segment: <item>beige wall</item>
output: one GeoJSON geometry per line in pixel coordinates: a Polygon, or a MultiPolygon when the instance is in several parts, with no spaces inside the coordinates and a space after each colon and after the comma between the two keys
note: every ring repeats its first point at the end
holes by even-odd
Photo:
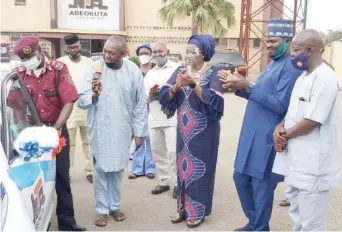
{"type": "Polygon", "coordinates": [[[340,86],[342,87],[342,40],[340,41],[338,41],[334,42],[328,46],[326,46],[325,51],[323,55],[324,59],[330,63],[334,67],[339,79],[340,86]]]}
{"type": "MultiPolygon", "coordinates": [[[[153,43],[157,41],[163,41],[167,43],[171,53],[179,53],[183,55],[184,48],[191,34],[190,30],[191,22],[190,17],[183,19],[174,21],[173,28],[169,28],[161,22],[157,11],[163,6],[161,0],[125,0],[125,28],[127,35],[128,47],[134,56],[136,47],[143,43],[153,43]]],[[[50,4],[51,0],[26,0],[26,5],[14,5],[15,0],[1,0],[1,31],[10,31],[15,32],[26,31],[45,30],[51,28],[51,8],[50,4]]],[[[228,38],[235,39],[239,38],[240,22],[241,0],[229,0],[235,5],[236,11],[236,25],[228,31],[224,38],[228,38]]],[[[264,0],[253,0],[253,11],[262,6],[264,0]]],[[[259,50],[250,48],[250,57],[259,50]]],[[[260,13],[255,19],[262,20],[264,14],[260,13]]],[[[251,70],[259,70],[258,62],[251,70]]],[[[251,38],[256,38],[255,34],[251,33],[251,38]]],[[[238,47],[231,47],[237,50],[238,47]]],[[[255,58],[256,59],[260,58],[260,55],[255,58]]],[[[260,29],[261,25],[257,24],[260,29]]]]}
{"type": "Polygon", "coordinates": [[[15,0],[1,0],[1,31],[13,31],[38,30],[49,29],[51,21],[50,20],[50,0],[26,0],[26,5],[15,5],[15,0]]]}

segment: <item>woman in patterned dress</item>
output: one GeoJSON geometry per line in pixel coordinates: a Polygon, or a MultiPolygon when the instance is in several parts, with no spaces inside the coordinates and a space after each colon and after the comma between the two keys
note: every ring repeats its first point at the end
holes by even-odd
{"type": "Polygon", "coordinates": [[[178,127],[177,130],[177,165],[178,187],[178,202],[177,200],[178,212],[170,219],[174,223],[179,223],[186,219],[188,228],[193,228],[198,226],[204,221],[205,217],[211,215],[215,175],[220,133],[220,120],[223,115],[224,108],[223,89],[217,75],[218,69],[207,63],[211,59],[215,52],[215,42],[212,36],[208,35],[194,35],[190,37],[186,50],[186,68],[183,66],[176,70],[169,80],[167,85],[162,87],[160,94],[160,101],[163,110],[169,118],[177,112],[178,127]]]}

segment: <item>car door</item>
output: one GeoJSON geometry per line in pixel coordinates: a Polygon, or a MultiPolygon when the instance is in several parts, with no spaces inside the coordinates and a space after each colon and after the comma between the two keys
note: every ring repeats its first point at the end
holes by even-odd
{"type": "MultiPolygon", "coordinates": [[[[36,109],[24,83],[16,73],[11,73],[2,81],[1,92],[1,104],[2,122],[1,135],[3,146],[8,158],[10,170],[9,172],[12,179],[16,184],[25,203],[29,214],[37,230],[43,230],[47,228],[49,223],[53,208],[54,187],[56,171],[56,164],[55,160],[52,156],[52,151],[40,153],[41,155],[33,157],[28,156],[23,159],[19,159],[20,154],[14,148],[14,144],[18,136],[25,128],[37,126],[41,125],[36,109]]],[[[21,150],[27,155],[31,154],[33,147],[25,147],[21,150]]]]}

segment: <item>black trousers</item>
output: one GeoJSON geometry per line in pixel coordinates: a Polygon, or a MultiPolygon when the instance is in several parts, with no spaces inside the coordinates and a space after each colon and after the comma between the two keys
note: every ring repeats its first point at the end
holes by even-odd
{"type": "Polygon", "coordinates": [[[57,205],[56,212],[58,220],[58,225],[59,229],[67,229],[76,223],[74,215],[73,199],[71,189],[69,175],[70,164],[70,160],[69,151],[70,153],[69,134],[65,125],[62,130],[62,137],[66,138],[67,144],[63,148],[59,154],[57,154],[56,161],[56,181],[55,186],[57,197],[57,205]]]}

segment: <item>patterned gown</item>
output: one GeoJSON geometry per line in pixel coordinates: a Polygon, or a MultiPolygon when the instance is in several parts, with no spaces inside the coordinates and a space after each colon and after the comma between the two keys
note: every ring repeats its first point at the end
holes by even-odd
{"type": "Polygon", "coordinates": [[[222,85],[217,76],[218,68],[211,67],[198,81],[203,90],[203,98],[207,104],[203,103],[193,90],[187,87],[177,92],[175,97],[170,102],[168,99],[168,94],[171,87],[176,81],[176,76],[181,67],[174,72],[167,85],[162,87],[160,93],[160,101],[163,110],[169,118],[177,112],[178,127],[177,125],[177,165],[178,187],[178,212],[185,209],[185,212],[187,220],[199,220],[211,214],[215,175],[220,133],[220,120],[223,115],[224,107],[223,90],[222,85]]]}

